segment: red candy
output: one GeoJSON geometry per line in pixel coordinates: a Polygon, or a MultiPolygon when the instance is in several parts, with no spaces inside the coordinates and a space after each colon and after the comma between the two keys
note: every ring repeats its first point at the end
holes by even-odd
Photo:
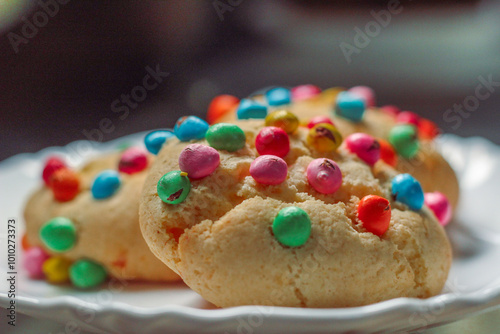
{"type": "Polygon", "coordinates": [[[387,141],[379,138],[378,141],[380,145],[380,158],[387,164],[393,167],[397,166],[398,159],[397,155],[394,149],[391,144],[387,141]]]}
{"type": "Polygon", "coordinates": [[[207,120],[209,124],[216,123],[218,119],[230,111],[238,105],[239,101],[237,97],[230,95],[220,95],[213,98],[208,108],[207,116],[207,120]]]}
{"type": "Polygon", "coordinates": [[[257,150],[260,155],[274,155],[282,158],[286,156],[290,149],[290,143],[288,134],[282,129],[277,127],[269,126],[271,127],[264,127],[258,134],[255,141],[255,146],[257,150]]]}
{"type": "Polygon", "coordinates": [[[126,149],[122,154],[118,166],[118,171],[128,174],[133,174],[141,171],[145,169],[148,164],[148,160],[146,152],[141,149],[132,147],[133,148],[126,149]]]}
{"type": "Polygon", "coordinates": [[[380,110],[385,113],[394,117],[395,117],[401,112],[399,108],[397,106],[391,105],[386,105],[382,107],[381,106],[380,110]]]}
{"type": "Polygon", "coordinates": [[[312,118],[311,118],[307,126],[310,130],[312,128],[316,125],[322,123],[327,123],[335,126],[335,125],[331,119],[329,117],[325,116],[316,116],[312,118]]]}
{"type": "Polygon", "coordinates": [[[79,190],[79,178],[77,174],[73,171],[67,168],[63,168],[55,171],[52,175],[50,179],[50,187],[53,191],[54,197],[57,201],[63,202],[72,200],[78,194],[79,190]]]}
{"type": "Polygon", "coordinates": [[[420,117],[416,114],[412,112],[408,111],[403,111],[396,116],[396,122],[402,124],[410,124],[415,126],[418,127],[420,121],[420,117]]]}
{"type": "Polygon", "coordinates": [[[43,170],[42,177],[44,182],[48,187],[50,184],[50,179],[53,173],[58,170],[62,168],[65,168],[66,166],[65,162],[61,159],[57,157],[50,157],[46,162],[45,166],[43,170]]]}
{"type": "Polygon", "coordinates": [[[367,231],[379,236],[383,235],[389,227],[391,218],[391,207],[389,202],[387,199],[374,195],[369,195],[362,198],[358,205],[357,214],[358,212],[358,218],[361,222],[363,226],[367,231]]]}
{"type": "Polygon", "coordinates": [[[420,139],[429,140],[431,140],[435,138],[440,132],[440,130],[435,123],[427,119],[420,119],[420,121],[418,125],[418,135],[420,139]]]}

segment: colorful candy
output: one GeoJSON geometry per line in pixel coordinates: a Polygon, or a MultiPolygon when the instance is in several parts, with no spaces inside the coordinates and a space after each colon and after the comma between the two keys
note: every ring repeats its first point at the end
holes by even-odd
{"type": "Polygon", "coordinates": [[[266,116],[265,121],[265,126],[271,126],[278,127],[282,129],[289,134],[294,133],[297,129],[299,125],[299,120],[296,115],[286,110],[282,109],[283,110],[278,110],[271,113],[266,116]]]}
{"type": "Polygon", "coordinates": [[[187,173],[189,178],[193,179],[197,179],[205,177],[213,173],[219,165],[220,161],[220,156],[217,150],[209,146],[198,144],[190,144],[180,154],[178,163],[179,163],[180,170],[187,173]]]}
{"type": "Polygon", "coordinates": [[[44,273],[47,280],[51,283],[55,283],[55,284],[68,282],[69,278],[69,269],[71,265],[71,261],[61,257],[55,256],[46,260],[43,264],[42,269],[44,273]]]}
{"type": "Polygon", "coordinates": [[[349,151],[355,154],[362,160],[369,165],[372,166],[380,159],[380,145],[378,141],[370,135],[363,133],[355,133],[348,136],[345,140],[346,146],[349,151]]]}
{"type": "Polygon", "coordinates": [[[255,146],[257,150],[260,155],[274,155],[280,157],[285,157],[288,153],[290,149],[290,142],[288,134],[282,129],[274,126],[269,126],[261,129],[256,137],[255,142],[255,146]]]}
{"type": "Polygon", "coordinates": [[[132,174],[137,173],[142,171],[146,168],[148,164],[148,160],[147,155],[143,150],[138,148],[133,147],[124,151],[121,156],[118,166],[118,171],[128,174],[132,174]]]}
{"type": "Polygon", "coordinates": [[[397,165],[398,160],[397,155],[394,149],[391,144],[387,141],[383,139],[378,138],[377,140],[378,140],[380,147],[380,158],[387,164],[393,167],[397,165]]]}
{"type": "Polygon", "coordinates": [[[171,138],[174,137],[174,133],[172,131],[168,130],[158,130],[148,133],[145,137],[144,142],[147,150],[151,153],[155,155],[157,155],[160,150],[165,142],[171,138]]]}
{"type": "Polygon", "coordinates": [[[419,123],[418,126],[418,137],[424,140],[432,140],[439,135],[440,131],[440,130],[436,124],[430,120],[421,118],[419,123]]]}
{"type": "Polygon", "coordinates": [[[424,197],[424,201],[425,205],[431,209],[434,213],[438,220],[442,226],[446,226],[450,221],[452,217],[452,207],[450,203],[445,195],[439,192],[435,192],[431,193],[425,193],[424,197]]]}
{"type": "Polygon", "coordinates": [[[420,144],[417,137],[416,129],[413,125],[405,124],[401,124],[393,127],[389,134],[389,141],[395,149],[398,154],[407,159],[411,159],[417,154],[419,150],[420,144]]]}
{"type": "Polygon", "coordinates": [[[159,196],[162,201],[168,204],[178,204],[184,201],[188,195],[191,188],[191,184],[189,179],[187,173],[179,171],[171,171],[161,177],[157,184],[157,192],[159,196]]]}
{"type": "Polygon", "coordinates": [[[355,94],[345,91],[338,93],[336,101],[335,111],[337,115],[352,121],[355,122],[360,122],[363,118],[365,111],[366,107],[364,99],[355,94]]]}
{"type": "Polygon", "coordinates": [[[199,140],[205,138],[205,135],[209,127],[208,123],[200,118],[195,116],[185,116],[178,119],[175,125],[174,129],[174,133],[180,141],[199,140]]]}
{"type": "Polygon", "coordinates": [[[309,238],[311,233],[311,221],[308,214],[303,209],[293,206],[282,209],[273,220],[272,229],[274,237],[282,244],[289,247],[299,247],[305,244],[309,238]]]}
{"type": "Polygon", "coordinates": [[[28,273],[29,276],[33,278],[42,278],[44,274],[42,269],[44,261],[46,261],[50,256],[40,247],[33,247],[26,251],[23,255],[23,264],[24,268],[28,273]]]}
{"type": "Polygon", "coordinates": [[[316,125],[322,123],[326,123],[335,126],[335,125],[331,119],[332,118],[330,118],[326,116],[316,116],[312,118],[308,121],[307,127],[310,129],[314,127],[316,125]]]}
{"type": "Polygon", "coordinates": [[[306,172],[307,178],[310,185],[317,191],[323,194],[331,194],[335,192],[339,189],[342,184],[342,174],[340,169],[338,165],[332,160],[324,158],[319,158],[312,161],[308,166],[306,172]]]}
{"type": "Polygon", "coordinates": [[[70,219],[63,217],[55,217],[43,224],[39,231],[39,235],[41,240],[47,248],[55,252],[62,252],[67,251],[71,249],[75,246],[77,238],[77,232],[76,228],[74,224],[70,219]]]}
{"type": "Polygon", "coordinates": [[[407,205],[411,210],[417,211],[421,209],[424,203],[424,194],[421,186],[419,182],[413,177],[409,174],[400,174],[393,178],[392,183],[392,194],[395,200],[407,205]]]}
{"type": "Polygon", "coordinates": [[[320,152],[327,152],[334,151],[341,145],[342,141],[342,136],[335,126],[325,123],[321,123],[316,125],[310,130],[308,134],[307,141],[308,145],[311,146],[320,152]]]}
{"type": "Polygon", "coordinates": [[[27,234],[25,233],[22,237],[21,241],[21,245],[23,250],[27,250],[32,247],[31,246],[28,240],[27,234]]]}
{"type": "Polygon", "coordinates": [[[370,87],[364,86],[356,86],[349,89],[348,92],[352,94],[356,95],[360,97],[364,100],[366,108],[367,107],[374,107],[376,104],[374,91],[370,87]]]}
{"type": "Polygon", "coordinates": [[[282,87],[277,87],[269,90],[265,93],[266,98],[269,105],[272,106],[278,106],[285,105],[290,103],[292,98],[290,90],[282,87]]]}
{"type": "Polygon", "coordinates": [[[50,186],[50,180],[53,173],[58,170],[66,167],[66,166],[65,162],[61,159],[57,157],[50,157],[46,162],[46,163],[43,170],[42,175],[43,180],[46,185],[46,186],[50,186]]]}
{"type": "Polygon", "coordinates": [[[420,120],[420,116],[412,112],[408,111],[401,111],[396,117],[396,122],[399,124],[410,124],[415,126],[418,127],[420,120]]]}
{"type": "Polygon", "coordinates": [[[366,230],[378,236],[383,235],[389,227],[391,218],[391,207],[389,202],[387,199],[374,195],[369,195],[362,198],[358,205],[357,214],[359,219],[366,230]]]}
{"type": "Polygon", "coordinates": [[[72,264],[69,270],[69,275],[70,279],[74,286],[85,289],[86,288],[91,288],[97,286],[106,280],[107,276],[107,273],[104,267],[94,261],[85,259],[81,259],[72,264]]]}
{"type": "Polygon", "coordinates": [[[241,128],[236,125],[227,123],[219,123],[211,126],[208,130],[206,134],[206,139],[210,146],[218,150],[226,150],[230,152],[236,151],[245,147],[246,137],[244,132],[241,128]]]}
{"type": "Polygon", "coordinates": [[[207,115],[207,120],[209,124],[214,124],[218,119],[226,114],[232,110],[238,105],[239,101],[237,97],[230,95],[219,95],[212,99],[209,105],[207,115]]]}
{"type": "Polygon", "coordinates": [[[385,105],[380,108],[381,111],[391,116],[395,117],[401,112],[399,108],[397,106],[391,105],[385,105]]]}
{"type": "Polygon", "coordinates": [[[237,119],[264,119],[267,115],[267,107],[255,101],[248,99],[242,99],[238,107],[237,112],[237,119]]]}
{"type": "Polygon", "coordinates": [[[249,170],[250,174],[258,183],[268,185],[276,185],[281,183],[285,181],[287,176],[288,168],[287,164],[284,160],[277,156],[271,155],[263,155],[256,158],[252,163],[249,170]]]}
{"type": "Polygon", "coordinates": [[[113,170],[104,170],[96,176],[91,187],[91,193],[95,199],[104,199],[108,198],[112,196],[117,192],[120,187],[121,183],[121,179],[119,173],[113,170]]]}
{"type": "Polygon", "coordinates": [[[320,94],[322,90],[318,87],[314,85],[308,84],[304,85],[297,86],[291,89],[291,94],[293,102],[294,101],[300,101],[302,100],[309,99],[320,94]]]}
{"type": "Polygon", "coordinates": [[[54,171],[50,178],[49,184],[52,191],[55,199],[60,202],[64,202],[69,201],[75,198],[79,192],[80,182],[79,178],[77,173],[67,168],[62,168],[54,171]]]}

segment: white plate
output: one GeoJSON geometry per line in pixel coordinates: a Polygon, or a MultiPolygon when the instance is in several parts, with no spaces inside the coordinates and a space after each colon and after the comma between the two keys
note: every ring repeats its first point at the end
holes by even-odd
{"type": "MultiPolygon", "coordinates": [[[[150,285],[121,282],[113,282],[93,291],[80,291],[67,287],[59,287],[28,279],[23,273],[20,264],[21,253],[17,255],[17,311],[32,316],[60,321],[70,328],[77,327],[88,330],[118,333],[148,333],[167,329],[171,332],[182,333],[204,332],[209,333],[235,332],[242,333],[264,332],[269,333],[308,333],[357,331],[368,332],[393,332],[443,324],[500,305],[500,216],[497,212],[500,186],[500,148],[481,138],[462,139],[451,135],[445,135],[439,141],[441,149],[457,171],[461,185],[461,201],[457,217],[447,229],[454,248],[454,259],[448,282],[441,295],[425,300],[401,298],[362,307],[339,309],[311,309],[251,306],[222,309],[215,309],[183,284],[169,285],[150,285]]],[[[0,163],[1,200],[0,200],[2,235],[1,272],[6,273],[6,223],[9,218],[16,218],[18,226],[18,246],[22,232],[22,207],[28,193],[40,184],[40,172],[42,163],[47,156],[58,153],[66,156],[72,165],[77,165],[90,156],[113,150],[125,143],[141,145],[144,133],[139,133],[104,144],[99,144],[83,141],[71,143],[65,147],[49,148],[34,154],[21,154],[0,163]]],[[[2,277],[0,281],[0,306],[6,307],[9,302],[6,278],[2,277]]]]}

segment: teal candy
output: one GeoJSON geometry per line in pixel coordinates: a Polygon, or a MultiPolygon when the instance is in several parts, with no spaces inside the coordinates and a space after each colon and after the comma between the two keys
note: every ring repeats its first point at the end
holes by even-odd
{"type": "Polygon", "coordinates": [[[278,106],[285,105],[291,103],[291,91],[288,89],[281,87],[277,87],[271,89],[267,91],[265,95],[268,103],[271,106],[278,106]]]}
{"type": "Polygon", "coordinates": [[[93,261],[85,259],[76,261],[70,268],[69,273],[70,279],[74,286],[85,289],[90,288],[97,286],[106,280],[107,276],[107,273],[103,266],[93,261]]]}
{"type": "Polygon", "coordinates": [[[240,149],[244,147],[246,142],[246,137],[244,132],[241,128],[236,125],[227,123],[219,123],[210,127],[206,134],[206,139],[210,146],[218,150],[226,150],[232,152],[240,149]]]}
{"type": "Polygon", "coordinates": [[[264,119],[267,115],[267,111],[268,113],[267,107],[252,100],[248,99],[242,99],[238,107],[237,112],[237,119],[264,119]]]}
{"type": "Polygon", "coordinates": [[[400,174],[393,178],[392,183],[392,194],[395,200],[407,205],[411,210],[418,211],[423,207],[424,203],[424,193],[420,184],[416,179],[409,174],[400,174]]]}
{"type": "Polygon", "coordinates": [[[298,247],[305,244],[310,236],[311,232],[311,222],[309,216],[303,209],[293,206],[282,209],[275,218],[272,227],[273,233],[276,239],[283,245],[291,247],[298,247]]]}
{"type": "Polygon", "coordinates": [[[92,196],[96,199],[104,199],[108,198],[112,196],[116,193],[119,188],[121,184],[121,180],[120,175],[117,171],[113,170],[104,170],[97,175],[92,184],[91,189],[92,196]]]}
{"type": "Polygon", "coordinates": [[[144,140],[145,144],[146,147],[149,152],[155,155],[157,155],[164,143],[170,138],[174,136],[173,132],[169,130],[157,130],[151,132],[146,135],[144,140]]]}
{"type": "Polygon", "coordinates": [[[62,252],[67,251],[73,248],[76,243],[77,237],[77,233],[76,228],[71,220],[64,217],[55,217],[42,225],[39,232],[40,238],[46,247],[55,252],[62,252]]]}
{"type": "Polygon", "coordinates": [[[352,121],[354,122],[358,122],[362,121],[366,108],[364,100],[357,95],[345,91],[338,93],[335,108],[335,112],[337,115],[352,121]]]}
{"type": "Polygon", "coordinates": [[[174,133],[180,141],[200,140],[204,138],[209,126],[207,122],[196,116],[186,116],[178,119],[175,125],[174,129],[174,133]]]}
{"type": "Polygon", "coordinates": [[[157,184],[157,192],[159,196],[162,201],[168,204],[178,204],[184,201],[188,195],[190,191],[191,185],[189,178],[181,175],[181,171],[171,171],[161,177],[157,184]]]}

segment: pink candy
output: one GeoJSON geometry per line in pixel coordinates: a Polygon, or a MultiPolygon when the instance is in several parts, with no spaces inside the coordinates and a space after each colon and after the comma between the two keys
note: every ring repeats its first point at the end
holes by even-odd
{"type": "Polygon", "coordinates": [[[48,259],[49,255],[40,247],[32,247],[24,252],[24,262],[23,264],[30,277],[35,278],[40,278],[44,277],[44,274],[42,268],[44,261],[48,259]]]}
{"type": "Polygon", "coordinates": [[[189,178],[193,179],[197,179],[205,177],[213,173],[220,164],[220,156],[217,150],[209,146],[198,144],[190,144],[182,151],[179,157],[179,164],[180,170],[187,173],[189,178]]]}
{"type": "Polygon", "coordinates": [[[386,105],[382,107],[381,106],[380,110],[385,113],[391,116],[396,117],[401,111],[397,106],[391,105],[386,105]]]}
{"type": "Polygon", "coordinates": [[[305,85],[303,85],[297,86],[291,89],[292,99],[294,101],[298,101],[311,98],[321,93],[321,89],[319,87],[309,84],[305,85]]]}
{"type": "Polygon", "coordinates": [[[412,112],[408,111],[403,111],[397,115],[396,118],[396,122],[402,124],[410,124],[415,126],[418,127],[420,121],[420,117],[416,114],[412,112]]]}
{"type": "Polygon", "coordinates": [[[429,207],[434,213],[442,226],[446,226],[450,221],[452,217],[452,209],[451,205],[445,195],[439,192],[434,192],[432,193],[425,193],[424,197],[424,201],[425,205],[429,207]]]}
{"type": "Polygon", "coordinates": [[[310,129],[314,127],[314,126],[321,123],[325,123],[330,124],[335,126],[335,125],[331,119],[329,117],[325,116],[316,116],[312,118],[311,118],[307,126],[310,129]]]}
{"type": "Polygon", "coordinates": [[[148,163],[147,155],[145,151],[139,148],[132,147],[128,149],[123,152],[119,162],[118,169],[121,172],[128,174],[133,174],[139,172],[143,170],[147,167],[148,163]]]}
{"type": "Polygon", "coordinates": [[[356,133],[348,136],[345,140],[346,146],[349,151],[357,155],[358,157],[372,167],[380,158],[380,145],[378,141],[370,135],[363,133],[356,133]]]}
{"type": "Polygon", "coordinates": [[[376,104],[374,91],[370,87],[364,86],[356,86],[351,88],[347,91],[362,98],[365,102],[366,107],[374,107],[376,104]]]}
{"type": "Polygon", "coordinates": [[[272,155],[262,155],[255,159],[252,163],[249,170],[250,174],[255,180],[256,182],[267,185],[276,185],[281,183],[286,180],[288,169],[288,167],[285,161],[279,157],[272,155]]]}
{"type": "Polygon", "coordinates": [[[324,194],[330,194],[336,192],[340,187],[342,183],[342,174],[340,169],[338,165],[332,160],[324,158],[320,158],[314,160],[308,165],[306,173],[310,185],[317,191],[324,194]]]}

